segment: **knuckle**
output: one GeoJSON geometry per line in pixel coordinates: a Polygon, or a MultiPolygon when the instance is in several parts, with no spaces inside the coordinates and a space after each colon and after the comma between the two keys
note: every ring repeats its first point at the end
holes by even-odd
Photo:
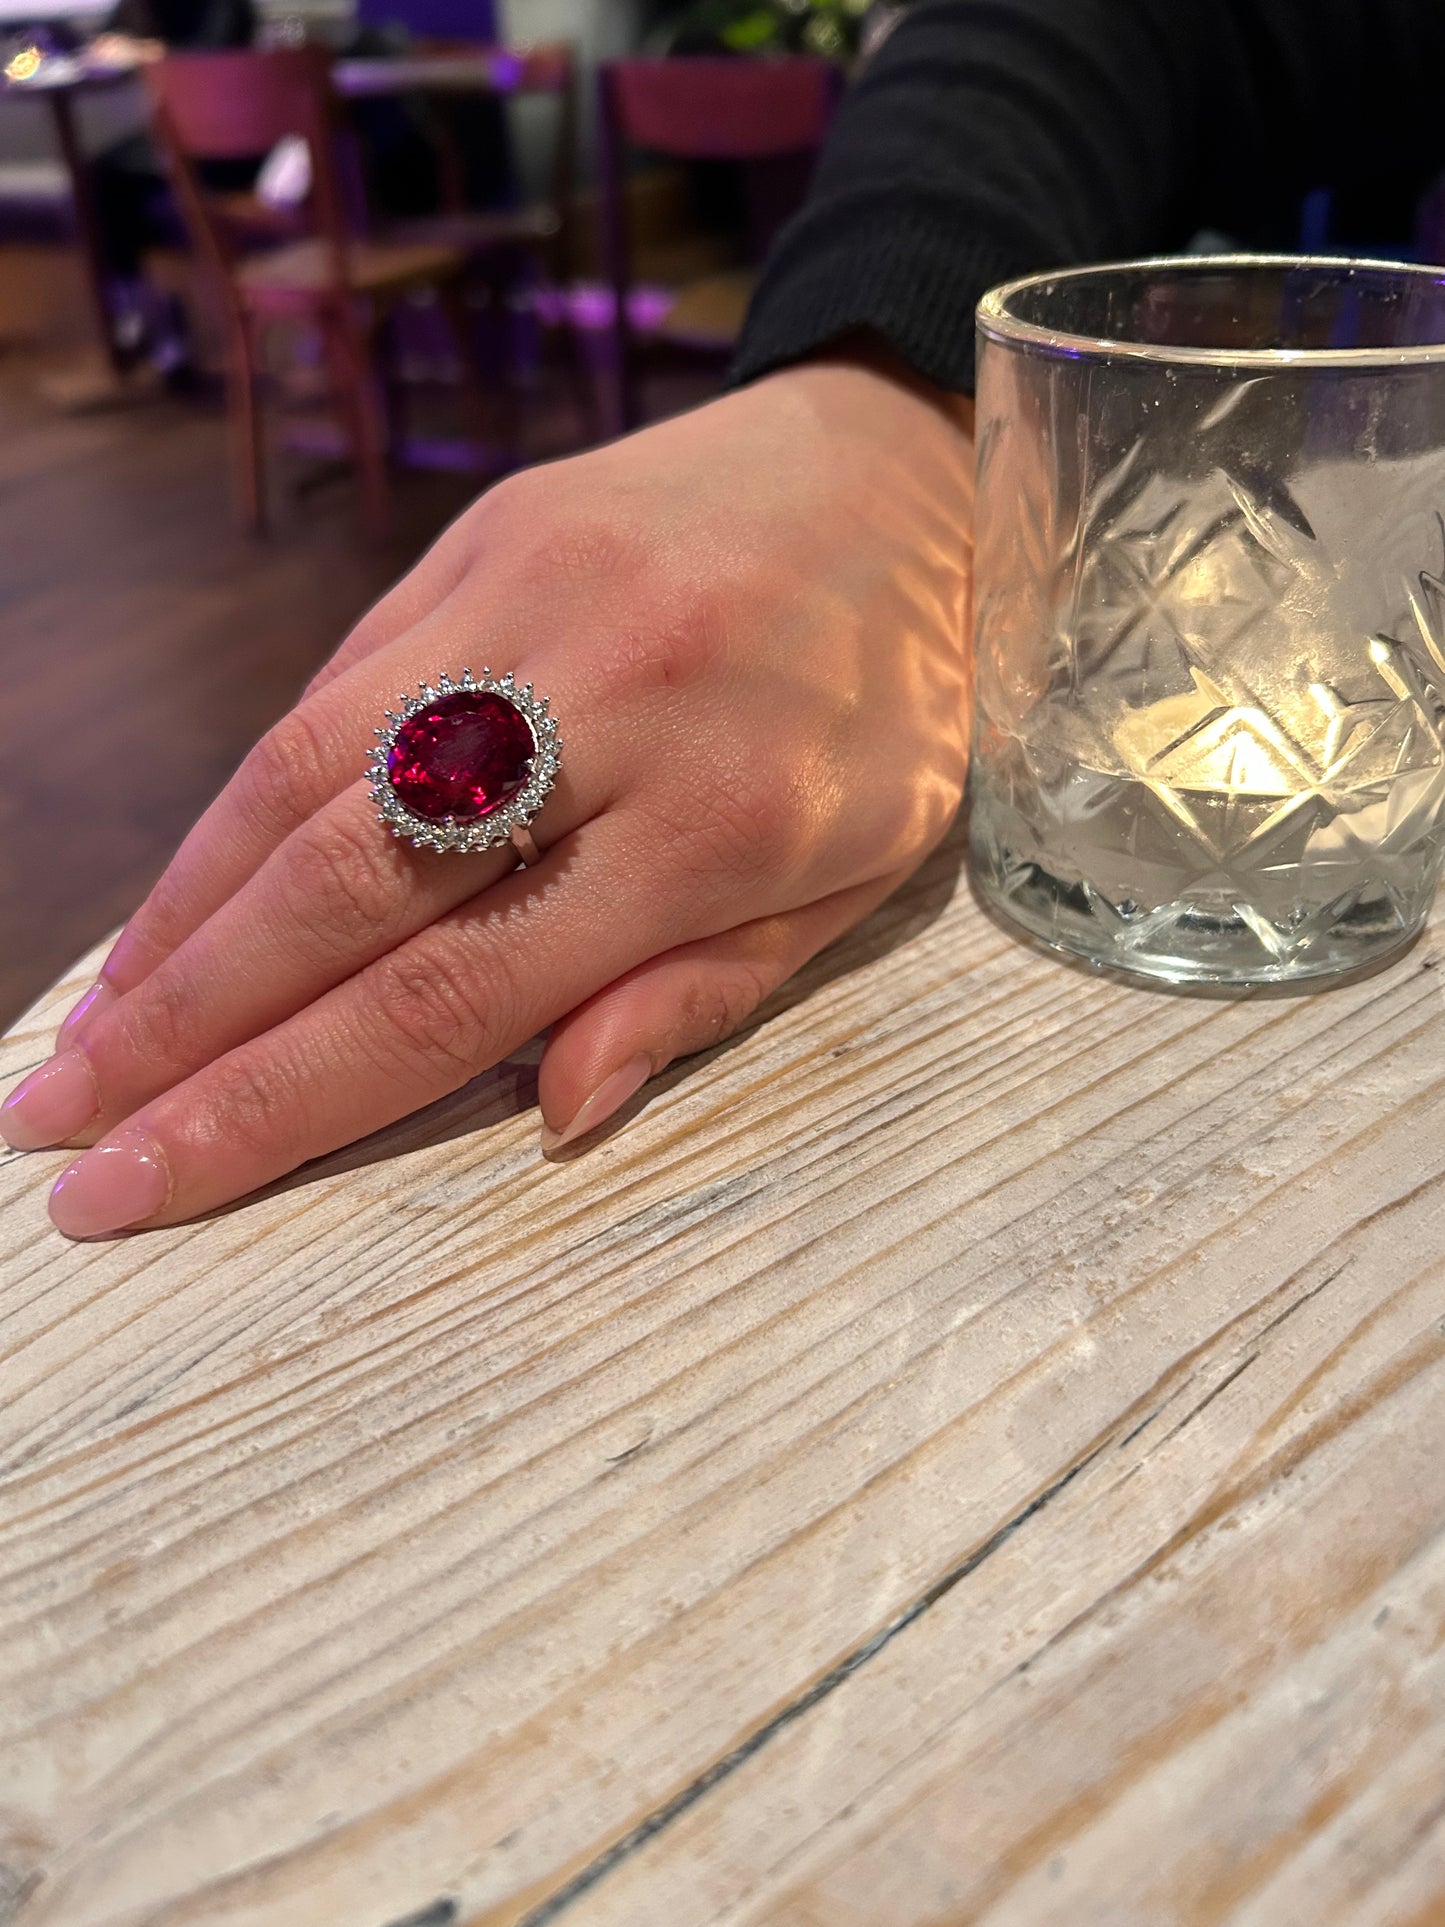
{"type": "Polygon", "coordinates": [[[547,577],[570,579],[590,587],[602,583],[630,584],[644,571],[650,558],[647,541],[621,517],[576,513],[560,518],[529,558],[529,568],[547,577]]]}
{"type": "Polygon", "coordinates": [[[725,614],[716,599],[685,586],[675,589],[653,582],[651,620],[628,625],[606,653],[607,686],[622,688],[631,699],[639,692],[685,688],[702,680],[721,658],[726,646],[727,626],[725,614]]]}
{"type": "Polygon", "coordinates": [[[768,986],[760,970],[744,964],[735,964],[722,973],[693,980],[684,996],[680,1017],[685,1050],[696,1051],[710,1048],[732,1036],[748,1022],[767,993],[768,986]]]}
{"type": "Polygon", "coordinates": [[[543,471],[524,467],[494,481],[474,502],[455,526],[463,543],[474,549],[479,538],[491,524],[509,522],[515,519],[524,522],[530,521],[538,505],[538,482],[543,471]]]}
{"type": "Polygon", "coordinates": [[[187,1063],[193,1053],[200,1013],[196,982],[192,974],[166,963],[158,967],[134,992],[122,999],[86,1040],[86,1049],[103,1084],[123,1072],[123,1067],[142,1065],[150,1072],[170,1071],[187,1063]]]}
{"type": "Polygon", "coordinates": [[[186,938],[196,923],[193,872],[190,860],[196,844],[184,844],[123,931],[107,964],[107,973],[118,958],[124,956],[126,978],[147,980],[146,971],[153,975],[160,962],[186,938]]]}
{"type": "Polygon", "coordinates": [[[289,711],[251,750],[233,780],[240,802],[249,815],[281,831],[289,829],[299,815],[309,814],[317,799],[332,789],[327,751],[305,708],[289,711]]]}
{"type": "Polygon", "coordinates": [[[287,1065],[251,1051],[220,1058],[205,1073],[204,1094],[199,1107],[199,1131],[218,1145],[272,1165],[298,1137],[297,1116],[301,1092],[296,1076],[287,1065]]]}
{"type": "Polygon", "coordinates": [[[704,831],[707,845],[725,867],[743,875],[774,869],[782,851],[784,840],[779,819],[764,794],[756,790],[716,796],[704,831]]]}
{"type": "Polygon", "coordinates": [[[486,1064],[489,1040],[498,1033],[499,1005],[495,994],[496,972],[487,971],[487,995],[482,994],[481,973],[446,948],[411,946],[407,953],[394,953],[377,966],[373,1003],[379,1034],[375,1043],[395,1050],[405,1065],[469,1076],[486,1064]]]}
{"type": "Polygon", "coordinates": [[[397,880],[391,839],[335,820],[318,829],[298,832],[289,842],[280,861],[279,896],[286,930],[304,933],[309,944],[327,956],[354,955],[373,946],[395,928],[398,906],[397,880]]]}
{"type": "Polygon", "coordinates": [[[703,787],[689,815],[689,839],[705,866],[740,878],[774,874],[790,865],[798,832],[794,819],[795,802],[786,783],[765,768],[730,782],[725,775],[703,787]]]}

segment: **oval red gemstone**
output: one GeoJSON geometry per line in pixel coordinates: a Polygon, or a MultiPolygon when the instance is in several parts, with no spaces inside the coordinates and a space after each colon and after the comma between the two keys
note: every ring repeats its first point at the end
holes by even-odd
{"type": "Polygon", "coordinates": [[[492,693],[460,691],[439,698],[399,726],[387,760],[388,779],[399,800],[412,814],[429,822],[470,821],[485,817],[514,797],[526,782],[535,748],[531,728],[520,710],[506,698],[492,693]]]}

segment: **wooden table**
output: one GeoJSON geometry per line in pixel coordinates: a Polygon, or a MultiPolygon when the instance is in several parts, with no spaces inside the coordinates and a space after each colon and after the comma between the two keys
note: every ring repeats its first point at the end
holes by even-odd
{"type": "Polygon", "coordinates": [[[570,69],[570,51],[564,43],[550,43],[534,48],[479,47],[474,50],[339,58],[332,66],[332,82],[337,93],[346,98],[390,97],[405,92],[506,96],[558,87],[570,69]]]}
{"type": "MultiPolygon", "coordinates": [[[[733,1043],[662,1078],[623,1130],[565,1164],[538,1158],[531,1054],[404,1126],[212,1222],[76,1249],[47,1231],[42,1198],[61,1158],[11,1156],[0,1173],[0,1920],[30,1927],[543,1927],[955,1927],[1356,1926],[1445,1920],[1445,1013],[1438,930],[1383,975],[1313,997],[1209,1000],[1122,988],[1027,951],[984,918],[959,881],[956,848],[733,1043]]],[[[92,967],[82,965],[3,1045],[6,1077],[40,1060],[52,1021],[92,967]]]]}

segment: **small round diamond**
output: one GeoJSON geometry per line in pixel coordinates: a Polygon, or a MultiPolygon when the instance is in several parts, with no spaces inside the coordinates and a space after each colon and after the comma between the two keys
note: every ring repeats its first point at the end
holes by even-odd
{"type": "Polygon", "coordinates": [[[502,694],[461,689],[432,700],[398,727],[386,760],[387,778],[398,799],[412,815],[432,824],[476,822],[497,810],[518,794],[528,780],[536,747],[531,727],[520,709],[502,694]]]}

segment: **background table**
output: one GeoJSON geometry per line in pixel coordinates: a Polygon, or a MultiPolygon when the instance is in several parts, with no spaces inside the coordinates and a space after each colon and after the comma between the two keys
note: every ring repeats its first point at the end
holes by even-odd
{"type": "MultiPolygon", "coordinates": [[[[954,849],[731,1046],[668,1074],[621,1132],[565,1164],[539,1160],[530,1055],[410,1123],[212,1222],[79,1249],[47,1232],[42,1199],[59,1157],[9,1158],[0,1187],[0,1919],[37,1927],[440,1927],[463,1922],[581,1927],[874,1927],[1428,1923],[1445,1914],[1445,1014],[1435,935],[1380,976],[1316,997],[1212,1001],[1119,988],[1027,951],[983,918],[959,882],[954,849]]],[[[6,1077],[37,1061],[81,969],[4,1044],[6,1077]]]]}
{"type": "Polygon", "coordinates": [[[525,90],[532,69],[550,68],[567,55],[564,47],[553,45],[538,49],[485,48],[474,52],[448,52],[428,54],[373,55],[338,59],[331,70],[335,91],[344,98],[388,97],[410,91],[440,93],[503,95],[525,90]]]}
{"type": "Polygon", "coordinates": [[[105,244],[95,198],[91,161],[83,151],[76,120],[75,101],[80,95],[108,92],[117,88],[139,88],[139,77],[133,69],[82,69],[61,80],[14,84],[0,76],[0,104],[43,97],[49,110],[54,138],[69,184],[81,260],[99,346],[113,375],[118,379],[125,371],[126,360],[115,339],[110,319],[105,244]]]}
{"type": "MultiPolygon", "coordinates": [[[[117,381],[126,373],[127,358],[115,340],[111,323],[105,243],[95,199],[91,161],[84,151],[77,122],[76,103],[80,98],[129,88],[141,99],[142,78],[138,68],[79,67],[60,79],[10,83],[0,74],[0,104],[42,99],[49,113],[54,141],[69,186],[82,265],[99,347],[117,381]]],[[[442,95],[503,95],[529,91],[570,57],[565,46],[551,44],[515,50],[496,48],[425,55],[342,59],[333,64],[336,92],[345,99],[373,99],[414,91],[442,95]]],[[[86,12],[84,1],[80,7],[66,4],[66,15],[86,12]]],[[[0,0],[0,24],[5,23],[8,0],[0,0]]],[[[22,16],[27,21],[43,17],[33,11],[22,16]]]]}

